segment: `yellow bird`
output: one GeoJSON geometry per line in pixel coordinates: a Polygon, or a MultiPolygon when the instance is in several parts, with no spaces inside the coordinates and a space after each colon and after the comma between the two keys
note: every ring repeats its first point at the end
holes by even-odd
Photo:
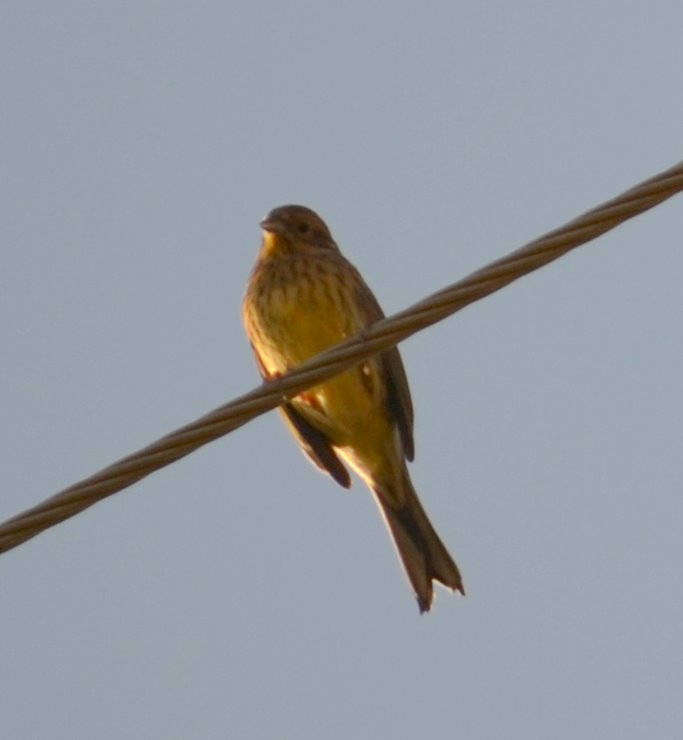
{"type": "MultiPolygon", "coordinates": [[[[404,368],[398,349],[392,348],[294,397],[280,408],[294,436],[312,462],[346,488],[352,484],[345,462],[362,477],[373,493],[412,586],[421,612],[429,611],[433,598],[433,580],[465,594],[459,570],[432,526],[411,483],[406,464],[414,458],[412,401],[404,368]]],[[[384,316],[377,300],[357,270],[342,255],[323,219],[305,206],[289,205],[273,209],[260,224],[264,236],[258,259],[250,277],[243,305],[243,321],[264,380],[275,378],[336,343],[353,336],[384,316]]]]}

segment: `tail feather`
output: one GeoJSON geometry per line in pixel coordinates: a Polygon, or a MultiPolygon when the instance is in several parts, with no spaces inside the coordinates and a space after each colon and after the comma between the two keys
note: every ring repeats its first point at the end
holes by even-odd
{"type": "Polygon", "coordinates": [[[398,509],[394,503],[395,497],[386,497],[378,487],[373,491],[409,580],[415,592],[421,614],[429,610],[433,600],[433,581],[437,581],[454,591],[465,594],[460,573],[455,563],[433,527],[419,500],[406,470],[403,477],[403,503],[398,509]]]}

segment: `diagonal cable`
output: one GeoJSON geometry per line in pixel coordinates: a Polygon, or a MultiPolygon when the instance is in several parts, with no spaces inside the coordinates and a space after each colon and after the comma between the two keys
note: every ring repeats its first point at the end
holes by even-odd
{"type": "Polygon", "coordinates": [[[370,355],[393,345],[554,260],[571,250],[599,236],[625,221],[655,206],[683,190],[683,166],[682,162],[551,232],[406,309],[374,324],[357,336],[321,353],[279,379],[261,386],[56,494],[38,505],[15,516],[0,525],[0,553],[9,550],[110,495],[129,486],[153,472],[187,455],[207,443],[219,438],[309,387],[329,378],[370,355]]]}

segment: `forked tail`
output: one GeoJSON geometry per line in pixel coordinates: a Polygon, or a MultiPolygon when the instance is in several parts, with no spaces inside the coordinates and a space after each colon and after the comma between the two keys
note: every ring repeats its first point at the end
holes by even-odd
{"type": "Polygon", "coordinates": [[[404,489],[402,497],[383,495],[381,490],[374,489],[375,497],[394,542],[407,575],[415,592],[421,614],[429,610],[433,600],[433,583],[434,579],[447,587],[464,595],[464,589],[460,573],[455,563],[433,527],[412,485],[405,466],[402,482],[404,489]],[[400,508],[393,507],[390,502],[399,498],[405,502],[400,508]]]}

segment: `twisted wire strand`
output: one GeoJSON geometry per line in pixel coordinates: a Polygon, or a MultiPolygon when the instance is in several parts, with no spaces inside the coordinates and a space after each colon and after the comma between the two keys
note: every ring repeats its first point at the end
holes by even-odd
{"type": "Polygon", "coordinates": [[[370,326],[359,335],[316,356],[281,378],[268,382],[169,434],[23,512],[0,524],[0,553],[10,550],[47,529],[140,480],[155,471],[189,454],[200,447],[232,431],[309,387],[329,378],[380,350],[386,349],[567,253],[571,250],[599,236],[625,221],[655,206],[683,190],[683,161],[672,168],[659,174],[575,219],[408,308],[370,326]]]}

